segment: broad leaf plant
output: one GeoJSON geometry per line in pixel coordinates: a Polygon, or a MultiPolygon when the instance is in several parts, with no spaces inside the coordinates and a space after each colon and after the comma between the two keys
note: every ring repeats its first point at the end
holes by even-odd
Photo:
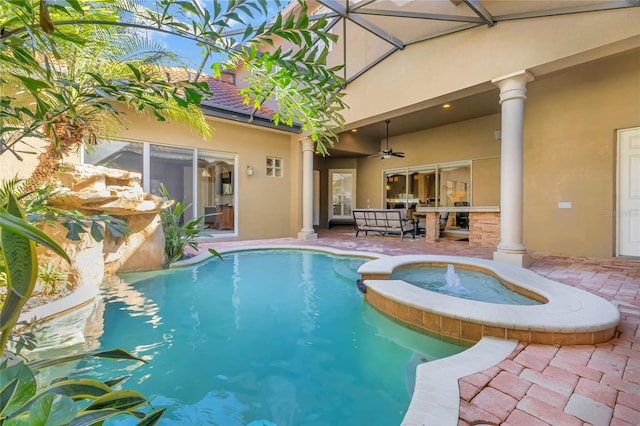
{"type": "MultiPolygon", "coordinates": [[[[212,57],[221,58],[211,66],[210,74],[219,77],[223,69],[242,67],[248,71],[247,87],[242,91],[246,102],[257,110],[268,99],[277,98],[278,112],[273,118],[276,123],[299,124],[317,144],[317,150],[323,153],[336,139],[335,129],[343,124],[342,80],[337,74],[339,67],[326,67],[327,48],[337,38],[325,30],[326,17],[308,17],[305,3],[300,1],[298,14],[285,16],[278,13],[270,20],[270,0],[236,0],[207,2],[204,8],[200,1],[157,0],[153,1],[113,0],[92,1],[76,0],[6,0],[0,3],[0,157],[21,160],[25,154],[39,154],[40,174],[32,176],[32,189],[39,189],[60,164],[61,157],[82,145],[91,146],[109,134],[109,127],[118,125],[125,110],[152,114],[158,120],[176,120],[186,122],[206,136],[209,129],[198,106],[203,99],[213,96],[200,78],[201,68],[191,80],[169,78],[162,67],[172,55],[155,46],[145,50],[146,41],[138,35],[145,31],[174,35],[192,41],[202,48],[204,61],[212,57]],[[49,140],[50,144],[41,152],[32,144],[33,138],[49,140]]],[[[149,402],[137,392],[116,389],[122,378],[103,383],[88,379],[61,378],[50,383],[38,383],[36,374],[40,368],[86,356],[100,356],[139,360],[123,350],[76,355],[38,363],[28,363],[5,356],[0,365],[0,424],[52,425],[57,424],[89,425],[100,424],[110,417],[123,414],[140,417],[139,425],[155,425],[164,410],[157,410],[145,415],[135,411],[149,402]]],[[[0,312],[0,354],[7,356],[6,345],[23,308],[33,291],[37,274],[36,242],[53,250],[68,261],[65,252],[42,231],[28,222],[17,198],[11,194],[0,205],[0,257],[4,263],[3,281],[7,289],[6,300],[0,312]]]]}

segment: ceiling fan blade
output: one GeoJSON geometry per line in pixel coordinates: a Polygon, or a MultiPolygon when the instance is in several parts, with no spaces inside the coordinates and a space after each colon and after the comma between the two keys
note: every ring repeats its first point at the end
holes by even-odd
{"type": "Polygon", "coordinates": [[[391,153],[391,155],[401,158],[404,158],[405,156],[406,155],[402,152],[395,152],[391,153]]]}

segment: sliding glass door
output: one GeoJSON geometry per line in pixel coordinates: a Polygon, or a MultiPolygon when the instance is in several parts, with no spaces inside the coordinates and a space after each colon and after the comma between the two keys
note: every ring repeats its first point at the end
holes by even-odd
{"type": "Polygon", "coordinates": [[[406,168],[392,169],[384,171],[384,196],[387,208],[414,208],[419,205],[432,207],[465,206],[471,205],[471,162],[464,162],[417,166],[406,168]]]}
{"type": "Polygon", "coordinates": [[[204,216],[203,225],[206,233],[216,234],[235,233],[235,156],[231,154],[158,144],[112,140],[102,142],[96,146],[94,151],[84,153],[84,163],[137,172],[142,175],[143,191],[160,196],[160,185],[164,184],[173,199],[177,201],[185,200],[190,206],[181,218],[183,223],[196,217],[204,216]]]}
{"type": "MultiPolygon", "coordinates": [[[[173,199],[179,201],[183,199],[188,200],[193,200],[193,149],[179,148],[152,144],[150,147],[150,157],[149,161],[150,167],[150,185],[149,192],[155,195],[161,195],[160,186],[164,185],[173,199]]],[[[194,218],[193,204],[185,212],[180,219],[182,223],[190,220],[194,218]]]]}

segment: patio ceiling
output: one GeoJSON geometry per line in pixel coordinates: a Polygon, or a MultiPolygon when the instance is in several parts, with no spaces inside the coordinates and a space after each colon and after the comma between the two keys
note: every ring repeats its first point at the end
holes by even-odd
{"type": "Polygon", "coordinates": [[[640,0],[314,0],[323,7],[316,11],[330,18],[329,28],[342,27],[345,35],[341,41],[345,49],[349,38],[365,31],[381,39],[385,43],[378,55],[372,55],[363,66],[349,63],[350,55],[348,50],[345,55],[345,77],[348,84],[372,67],[396,51],[401,50],[411,44],[421,42],[479,26],[494,26],[504,21],[559,15],[580,13],[640,6],[640,0]]]}
{"type": "MultiPolygon", "coordinates": [[[[322,7],[315,12],[330,17],[329,28],[340,28],[345,35],[340,42],[345,50],[344,59],[344,75],[347,85],[392,54],[414,43],[422,42],[479,26],[493,27],[503,21],[515,20],[640,6],[640,0],[427,0],[314,0],[322,7]],[[349,37],[361,37],[367,34],[372,35],[383,41],[381,49],[367,56],[366,62],[349,63],[349,58],[353,57],[347,49],[349,37]]],[[[461,100],[448,111],[443,111],[440,107],[421,110],[399,117],[392,118],[389,136],[397,135],[499,112],[497,89],[473,95],[461,100]]],[[[359,135],[379,142],[385,135],[384,119],[382,121],[358,129],[359,135]]],[[[334,150],[334,155],[340,156],[340,150],[334,150]]]]}

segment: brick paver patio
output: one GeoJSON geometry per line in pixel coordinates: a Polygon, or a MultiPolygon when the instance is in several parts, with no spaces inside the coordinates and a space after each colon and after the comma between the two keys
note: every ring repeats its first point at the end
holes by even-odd
{"type": "MultiPolygon", "coordinates": [[[[609,342],[597,345],[559,346],[520,343],[508,359],[489,369],[463,378],[459,382],[461,399],[459,425],[501,424],[506,425],[640,425],[640,259],[568,257],[532,252],[533,262],[530,269],[539,274],[553,280],[591,292],[609,301],[619,308],[622,317],[617,336],[609,342]]],[[[319,239],[310,241],[301,241],[291,238],[271,240],[230,242],[200,245],[203,249],[207,247],[221,248],[261,243],[284,245],[313,245],[394,255],[411,254],[440,254],[487,258],[492,258],[493,249],[469,247],[468,242],[443,239],[436,243],[427,243],[422,239],[401,238],[394,236],[360,236],[355,239],[353,230],[348,227],[318,230],[319,239]]]]}

